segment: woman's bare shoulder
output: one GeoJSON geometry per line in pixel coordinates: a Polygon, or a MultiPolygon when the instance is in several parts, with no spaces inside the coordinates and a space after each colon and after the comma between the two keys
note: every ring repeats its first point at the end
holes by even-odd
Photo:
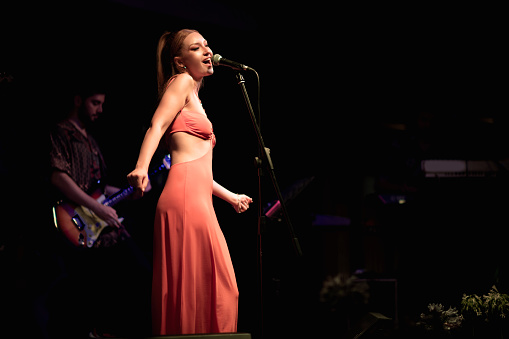
{"type": "Polygon", "coordinates": [[[179,74],[174,76],[174,77],[169,84],[167,89],[173,88],[171,89],[181,90],[192,89],[194,86],[194,81],[192,77],[187,73],[183,73],[179,74]]]}

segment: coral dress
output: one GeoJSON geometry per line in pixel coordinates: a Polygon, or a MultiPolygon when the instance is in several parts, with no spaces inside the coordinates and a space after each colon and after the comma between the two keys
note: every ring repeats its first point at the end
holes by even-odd
{"type": "Polygon", "coordinates": [[[168,133],[185,132],[210,142],[210,148],[206,154],[195,160],[179,163],[171,166],[165,186],[157,205],[154,233],[154,244],[152,306],[153,328],[154,335],[236,332],[238,312],[238,291],[232,263],[224,236],[219,226],[212,203],[213,180],[212,171],[212,152],[215,142],[212,125],[204,113],[182,110],[170,125],[168,133]]]}

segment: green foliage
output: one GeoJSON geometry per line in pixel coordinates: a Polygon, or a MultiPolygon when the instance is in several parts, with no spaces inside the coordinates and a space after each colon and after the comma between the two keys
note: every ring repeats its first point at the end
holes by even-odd
{"type": "Polygon", "coordinates": [[[500,293],[494,285],[488,294],[489,295],[484,295],[483,298],[484,311],[486,315],[487,320],[495,320],[502,319],[506,318],[509,311],[509,295],[500,293]]]}
{"type": "Polygon", "coordinates": [[[461,313],[466,317],[471,318],[475,318],[483,316],[483,303],[482,298],[475,294],[469,295],[464,294],[462,298],[461,305],[461,313]]]}
{"type": "Polygon", "coordinates": [[[501,294],[495,286],[493,286],[487,295],[483,295],[482,298],[475,294],[471,295],[465,295],[464,293],[461,303],[461,313],[470,318],[477,318],[484,317],[486,321],[493,321],[503,319],[505,319],[509,313],[509,294],[501,294]]]}
{"type": "Polygon", "coordinates": [[[458,311],[456,308],[450,307],[446,310],[442,304],[429,304],[428,307],[429,312],[426,314],[422,313],[420,317],[420,321],[416,324],[428,331],[436,331],[441,332],[446,331],[446,332],[454,330],[460,328],[462,324],[464,318],[458,311]]]}

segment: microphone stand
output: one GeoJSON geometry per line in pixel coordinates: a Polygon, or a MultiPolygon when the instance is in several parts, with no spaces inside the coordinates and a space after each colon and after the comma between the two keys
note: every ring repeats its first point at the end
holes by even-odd
{"type": "Polygon", "coordinates": [[[302,253],[298,238],[295,233],[283,198],[275,175],[273,163],[270,154],[270,149],[266,147],[249,98],[245,85],[245,80],[240,71],[236,76],[247,106],[256,135],[259,147],[259,156],[255,158],[255,162],[258,168],[259,186],[259,208],[257,232],[257,241],[258,261],[260,297],[260,326],[261,336],[263,339],[263,306],[262,263],[262,227],[265,223],[265,218],[263,215],[263,208],[261,198],[262,167],[265,165],[270,176],[277,198],[281,204],[281,208],[288,230],[293,245],[294,251],[297,257],[301,257],[302,253]]]}

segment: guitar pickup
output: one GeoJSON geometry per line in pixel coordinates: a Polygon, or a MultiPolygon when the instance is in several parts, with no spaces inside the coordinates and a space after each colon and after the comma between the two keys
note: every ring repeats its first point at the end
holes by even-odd
{"type": "Polygon", "coordinates": [[[72,221],[79,231],[84,230],[85,224],[79,215],[80,214],[76,214],[73,218],[72,216],[72,221]]]}

